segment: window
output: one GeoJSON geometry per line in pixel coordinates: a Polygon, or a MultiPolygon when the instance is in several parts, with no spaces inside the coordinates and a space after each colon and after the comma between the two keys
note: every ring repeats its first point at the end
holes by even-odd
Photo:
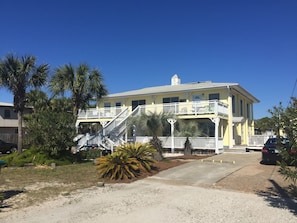
{"type": "Polygon", "coordinates": [[[249,120],[250,116],[250,107],[248,103],[246,108],[247,110],[246,109],[247,112],[247,117],[249,120]]]}
{"type": "Polygon", "coordinates": [[[240,116],[243,116],[243,102],[244,101],[240,100],[240,116]]]}
{"type": "Polygon", "coordinates": [[[121,102],[116,102],[115,104],[116,110],[116,114],[119,114],[121,111],[121,106],[122,106],[121,102]]]}
{"type": "Polygon", "coordinates": [[[4,110],[4,118],[7,119],[11,118],[11,115],[10,110],[6,110],[8,109],[4,110]]]}
{"type": "Polygon", "coordinates": [[[172,97],[168,98],[163,98],[163,103],[172,103],[180,101],[179,100],[179,98],[177,97],[172,97]]]}
{"type": "Polygon", "coordinates": [[[105,116],[110,116],[111,114],[110,115],[111,109],[111,103],[107,102],[105,103],[104,104],[104,108],[105,116]]]}
{"type": "Polygon", "coordinates": [[[219,93],[215,93],[213,94],[209,94],[209,100],[220,100],[220,96],[219,93]]]}
{"type": "Polygon", "coordinates": [[[232,95],[232,113],[235,114],[236,110],[235,105],[236,105],[235,101],[235,97],[236,96],[232,95]]]}
{"type": "Polygon", "coordinates": [[[145,105],[146,103],[146,101],[144,100],[133,100],[132,103],[132,110],[134,110],[137,106],[141,105],[145,105]]]}
{"type": "MultiPolygon", "coordinates": [[[[211,101],[215,100],[219,101],[220,100],[220,96],[219,93],[215,93],[213,94],[209,94],[209,100],[211,101]]],[[[211,112],[211,113],[215,112],[215,107],[217,106],[216,104],[218,103],[214,102],[210,102],[209,105],[209,112],[211,112]]]]}
{"type": "Polygon", "coordinates": [[[172,113],[176,113],[178,110],[178,106],[179,98],[177,97],[170,97],[168,98],[163,98],[163,112],[172,113]],[[167,105],[165,105],[170,103],[174,103],[173,104],[167,105]]]}

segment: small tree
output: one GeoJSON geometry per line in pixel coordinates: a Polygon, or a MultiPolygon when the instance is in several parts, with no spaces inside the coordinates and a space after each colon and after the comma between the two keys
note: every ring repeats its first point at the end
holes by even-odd
{"type": "Polygon", "coordinates": [[[73,115],[67,111],[67,104],[67,100],[61,99],[56,99],[49,102],[49,105],[42,108],[37,109],[33,114],[29,114],[25,116],[26,129],[27,133],[26,142],[29,146],[35,147],[39,151],[45,153],[49,156],[54,158],[59,157],[65,153],[69,149],[73,146],[73,139],[75,135],[75,128],[73,119],[74,119],[73,115]]]}
{"type": "Polygon", "coordinates": [[[282,131],[289,140],[289,144],[285,144],[278,143],[281,145],[278,149],[280,150],[281,160],[279,163],[280,167],[280,172],[286,180],[292,181],[292,186],[294,190],[296,190],[297,174],[297,143],[296,145],[297,139],[297,98],[292,98],[287,108],[283,107],[281,102],[278,107],[273,107],[273,109],[268,111],[272,114],[272,119],[275,124],[274,126],[274,130],[277,134],[279,139],[281,139],[282,131]]]}
{"type": "Polygon", "coordinates": [[[297,175],[297,100],[296,98],[292,98],[290,102],[288,107],[284,109],[281,107],[276,111],[282,111],[281,113],[275,114],[281,116],[278,116],[280,121],[279,122],[280,129],[284,131],[290,142],[290,144],[285,146],[286,149],[281,151],[282,160],[280,163],[280,173],[284,175],[285,179],[288,179],[292,181],[294,189],[296,189],[297,175]]]}
{"type": "Polygon", "coordinates": [[[168,113],[161,113],[151,112],[147,114],[146,113],[142,113],[138,116],[134,117],[129,120],[128,121],[130,128],[134,125],[136,129],[137,135],[141,135],[139,134],[145,135],[152,136],[152,139],[150,140],[150,144],[159,152],[154,155],[155,160],[162,160],[163,158],[163,150],[162,141],[157,137],[159,136],[166,135],[170,133],[168,130],[170,126],[168,122],[167,123],[167,119],[172,117],[174,116],[168,113]]]}
{"type": "Polygon", "coordinates": [[[192,151],[193,151],[192,145],[189,139],[189,137],[187,137],[184,145],[184,155],[192,155],[192,151]]]}
{"type": "Polygon", "coordinates": [[[177,136],[184,137],[198,137],[203,135],[203,134],[198,127],[198,123],[195,121],[187,121],[179,119],[177,119],[178,121],[176,131],[177,129],[177,136]]]}

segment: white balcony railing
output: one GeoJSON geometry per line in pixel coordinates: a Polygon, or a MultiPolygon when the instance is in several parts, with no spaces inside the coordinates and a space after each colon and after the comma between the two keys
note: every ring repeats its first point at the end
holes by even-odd
{"type": "MultiPolygon", "coordinates": [[[[169,113],[177,115],[201,115],[210,114],[221,115],[225,116],[228,115],[228,105],[220,102],[216,100],[205,100],[207,101],[191,102],[187,102],[167,103],[163,104],[145,105],[140,105],[139,107],[142,112],[146,112],[169,113]]],[[[78,120],[97,119],[111,119],[115,117],[128,107],[107,107],[105,108],[94,108],[85,110],[81,110],[78,115],[78,120]]],[[[132,112],[130,109],[130,113],[132,112]]]]}

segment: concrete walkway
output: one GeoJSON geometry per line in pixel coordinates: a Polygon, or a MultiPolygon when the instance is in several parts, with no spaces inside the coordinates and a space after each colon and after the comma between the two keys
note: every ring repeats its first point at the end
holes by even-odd
{"type": "Polygon", "coordinates": [[[149,180],[161,181],[165,183],[176,184],[192,185],[197,186],[213,186],[217,182],[222,179],[247,165],[254,163],[259,163],[261,160],[261,153],[257,152],[247,152],[238,150],[240,151],[228,151],[221,154],[206,158],[206,159],[192,161],[188,163],[163,171],[158,174],[146,179],[149,180]]]}

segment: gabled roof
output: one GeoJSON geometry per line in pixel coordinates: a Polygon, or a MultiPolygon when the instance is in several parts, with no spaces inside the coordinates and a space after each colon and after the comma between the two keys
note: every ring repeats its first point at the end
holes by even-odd
{"type": "Polygon", "coordinates": [[[199,90],[214,89],[231,88],[235,90],[239,93],[247,97],[254,102],[259,102],[259,100],[240,86],[239,84],[235,83],[214,83],[210,81],[205,81],[207,82],[196,82],[183,84],[171,85],[167,85],[161,86],[151,87],[135,90],[128,91],[119,93],[110,94],[102,98],[118,98],[134,96],[149,95],[158,95],[166,93],[183,92],[189,92],[199,90]]]}

